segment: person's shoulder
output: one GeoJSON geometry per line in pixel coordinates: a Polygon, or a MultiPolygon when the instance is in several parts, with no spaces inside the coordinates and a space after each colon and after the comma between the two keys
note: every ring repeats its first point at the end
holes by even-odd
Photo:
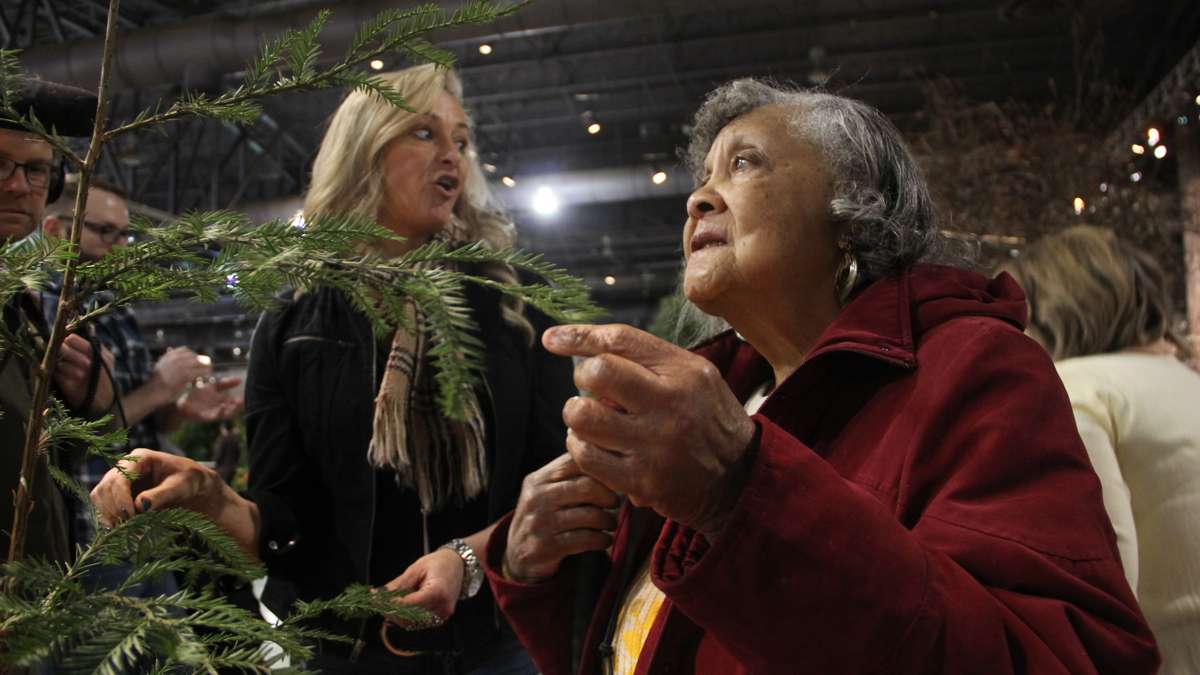
{"type": "Polygon", "coordinates": [[[342,291],[334,288],[320,286],[302,290],[286,289],[278,295],[276,305],[264,312],[259,325],[259,330],[266,330],[281,339],[301,335],[326,336],[334,337],[349,332],[359,320],[365,320],[342,291]]]}
{"type": "Polygon", "coordinates": [[[918,360],[934,358],[941,359],[978,355],[996,358],[1031,358],[1052,369],[1052,363],[1049,354],[1034,340],[1013,324],[1000,318],[985,316],[968,315],[950,319],[920,336],[917,344],[918,360]]]}

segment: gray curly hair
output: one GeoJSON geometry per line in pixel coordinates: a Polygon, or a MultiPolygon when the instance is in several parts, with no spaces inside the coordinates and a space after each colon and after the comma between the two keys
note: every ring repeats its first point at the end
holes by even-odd
{"type": "Polygon", "coordinates": [[[751,78],[730,81],[710,93],[695,115],[689,146],[679,154],[698,182],[702,179],[704,160],[719,132],[731,121],[758,108],[779,105],[789,110],[791,132],[816,147],[827,163],[833,182],[829,213],[842,239],[858,260],[858,289],[918,261],[970,266],[972,253],[964,247],[956,246],[941,232],[938,215],[921,170],[894,125],[878,110],[862,102],[830,93],[751,78]]]}

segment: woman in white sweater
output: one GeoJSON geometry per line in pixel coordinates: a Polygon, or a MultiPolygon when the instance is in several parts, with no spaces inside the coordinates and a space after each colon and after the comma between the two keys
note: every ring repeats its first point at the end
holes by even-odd
{"type": "Polygon", "coordinates": [[[1183,362],[1194,356],[1188,342],[1173,332],[1169,286],[1161,267],[1146,253],[1119,239],[1112,231],[1080,225],[1042,239],[1005,266],[1026,291],[1030,308],[1029,333],[1051,353],[1072,402],[1078,427],[1103,488],[1105,506],[1112,521],[1126,575],[1157,638],[1163,658],[1162,675],[1200,674],[1200,376],[1183,362]]]}

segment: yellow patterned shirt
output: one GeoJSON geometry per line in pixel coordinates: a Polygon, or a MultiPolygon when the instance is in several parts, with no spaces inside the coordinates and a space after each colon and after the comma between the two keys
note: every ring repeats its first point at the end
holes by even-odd
{"type": "MultiPolygon", "coordinates": [[[[632,675],[635,671],[641,651],[665,599],[665,594],[654,585],[651,579],[650,568],[651,555],[644,563],[621,608],[613,642],[612,675],[632,675]]],[[[755,414],[769,395],[770,383],[764,383],[749,398],[744,406],[748,414],[755,414]]]]}
{"type": "Polygon", "coordinates": [[[650,574],[650,561],[648,557],[633,585],[620,611],[613,644],[613,675],[632,675],[636,669],[639,655],[665,599],[665,595],[652,582],[650,574]]]}

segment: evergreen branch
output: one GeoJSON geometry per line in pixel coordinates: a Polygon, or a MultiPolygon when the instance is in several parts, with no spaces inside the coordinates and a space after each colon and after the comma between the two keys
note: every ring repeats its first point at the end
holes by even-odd
{"type": "Polygon", "coordinates": [[[335,598],[307,601],[297,601],[289,617],[284,621],[284,625],[313,620],[326,613],[330,613],[343,620],[349,620],[372,616],[380,616],[403,623],[423,624],[433,617],[428,611],[416,606],[400,604],[396,601],[406,595],[408,591],[392,591],[373,588],[365,584],[353,584],[335,598]]]}
{"type": "Polygon", "coordinates": [[[133,120],[106,132],[103,137],[106,142],[131,131],[191,116],[213,117],[241,124],[253,122],[261,113],[261,108],[254,101],[261,98],[296,91],[342,86],[363,87],[390,102],[402,101],[398,92],[384,92],[391,87],[374,87],[363,85],[361,76],[349,75],[357,65],[391,51],[403,50],[448,68],[452,63],[448,52],[412,42],[431,31],[490,22],[513,13],[525,3],[496,4],[490,0],[472,0],[450,15],[434,5],[424,5],[405,12],[386,11],[363,26],[353,40],[346,57],[325,69],[315,68],[321,52],[316,39],[327,17],[322,12],[304,29],[287,31],[263,48],[248,66],[241,86],[211,98],[201,95],[187,96],[175,102],[165,110],[140,114],[133,120]],[[270,75],[274,69],[288,72],[272,79],[270,75]]]}
{"type": "Polygon", "coordinates": [[[425,39],[414,37],[401,43],[401,48],[416,60],[424,62],[429,62],[452,65],[455,61],[455,55],[449,51],[435,46],[425,39]]]}
{"type": "Polygon", "coordinates": [[[384,10],[374,18],[363,23],[352,40],[343,61],[353,63],[362,61],[370,55],[372,43],[387,33],[391,26],[413,17],[422,16],[435,16],[439,14],[440,10],[438,6],[430,3],[420,5],[406,10],[392,9],[384,10]]]}
{"type": "Polygon", "coordinates": [[[127,433],[123,428],[106,429],[112,421],[112,415],[107,415],[95,420],[84,420],[72,416],[64,405],[56,399],[50,398],[46,418],[43,430],[40,452],[44,453],[68,449],[72,446],[86,448],[91,452],[102,457],[111,465],[124,458],[124,452],[111,450],[125,444],[127,433]]]}
{"type": "Polygon", "coordinates": [[[68,242],[37,236],[31,236],[17,242],[8,243],[0,246],[0,304],[7,304],[15,294],[26,292],[37,292],[44,289],[50,278],[49,270],[61,267],[76,256],[72,253],[68,242]]]}

